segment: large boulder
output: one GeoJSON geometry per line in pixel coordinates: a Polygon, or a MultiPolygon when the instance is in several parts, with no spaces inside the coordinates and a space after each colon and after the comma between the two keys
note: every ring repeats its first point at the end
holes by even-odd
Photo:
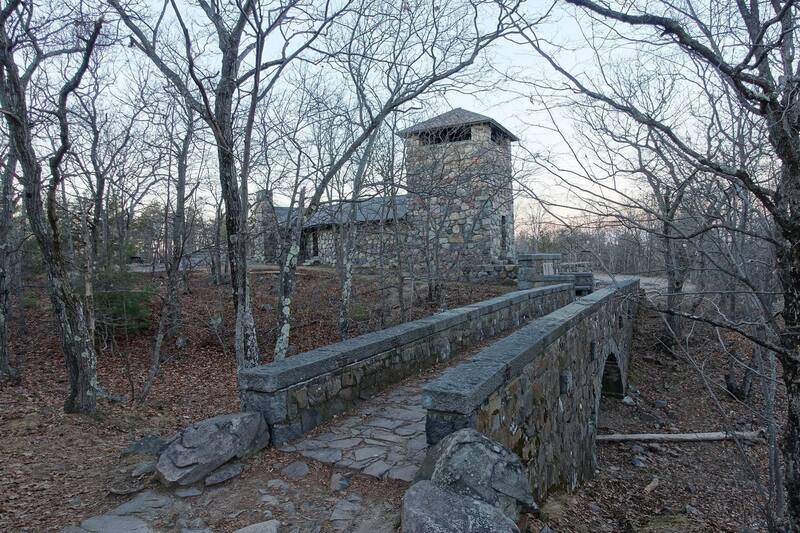
{"type": "Polygon", "coordinates": [[[430,449],[416,479],[429,479],[436,484],[455,493],[482,501],[496,508],[514,522],[518,520],[520,512],[536,511],[536,507],[525,471],[519,457],[507,448],[470,428],[455,431],[430,449]]]}
{"type": "Polygon", "coordinates": [[[402,510],[402,533],[519,533],[519,529],[513,521],[495,507],[482,501],[458,494],[440,486],[433,482],[423,480],[414,484],[404,495],[402,510]]]}
{"type": "Polygon", "coordinates": [[[241,458],[265,447],[269,441],[269,431],[265,421],[260,413],[235,413],[215,417],[193,424],[185,429],[161,454],[156,467],[160,479],[167,484],[190,485],[203,479],[215,470],[233,458],[241,458]]]}

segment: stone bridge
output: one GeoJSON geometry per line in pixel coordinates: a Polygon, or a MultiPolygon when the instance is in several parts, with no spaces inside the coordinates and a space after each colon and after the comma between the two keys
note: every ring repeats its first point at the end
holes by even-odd
{"type": "Polygon", "coordinates": [[[621,398],[626,392],[630,344],[637,307],[638,278],[592,293],[532,322],[482,350],[468,361],[449,369],[423,387],[422,402],[427,411],[426,430],[428,442],[432,444],[458,429],[470,427],[505,445],[519,456],[526,468],[534,496],[541,500],[552,490],[572,490],[582,481],[592,476],[596,466],[595,442],[600,396],[606,395],[621,398]]]}
{"type": "Polygon", "coordinates": [[[576,299],[574,284],[566,283],[524,290],[314,350],[242,373],[239,378],[246,410],[262,412],[270,428],[272,445],[295,451],[314,459],[381,478],[387,477],[410,481],[425,455],[425,448],[460,428],[471,427],[512,449],[523,460],[534,496],[541,500],[552,490],[571,490],[594,473],[596,426],[601,395],[624,396],[627,383],[628,354],[639,292],[638,278],[632,278],[576,299]],[[434,379],[420,378],[423,369],[450,365],[434,379]]]}

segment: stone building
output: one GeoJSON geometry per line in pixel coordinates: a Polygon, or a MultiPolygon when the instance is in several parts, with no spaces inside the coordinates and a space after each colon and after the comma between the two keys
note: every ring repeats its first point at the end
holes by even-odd
{"type": "MultiPolygon", "coordinates": [[[[457,108],[399,132],[405,143],[406,194],[390,198],[376,197],[360,199],[354,209],[351,201],[325,203],[303,223],[302,258],[332,265],[336,263],[336,243],[342,227],[355,213],[356,235],[355,265],[371,267],[377,266],[379,258],[391,261],[399,234],[404,256],[422,268],[434,268],[443,277],[474,277],[475,272],[491,272],[504,265],[512,265],[515,255],[511,143],[518,140],[516,136],[490,117],[457,108]]],[[[261,193],[257,199],[256,216],[263,238],[257,247],[256,257],[274,261],[270,249],[275,249],[275,232],[269,229],[269,220],[288,221],[288,209],[273,206],[270,193],[261,193]]]]}

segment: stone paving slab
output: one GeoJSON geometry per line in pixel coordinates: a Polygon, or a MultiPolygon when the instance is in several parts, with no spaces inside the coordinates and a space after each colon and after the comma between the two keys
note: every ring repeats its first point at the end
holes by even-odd
{"type": "Polygon", "coordinates": [[[421,383],[408,383],[371,398],[351,414],[332,421],[324,431],[313,433],[280,448],[284,451],[298,452],[306,457],[338,467],[354,470],[363,474],[381,479],[389,478],[410,482],[424,459],[427,447],[425,428],[426,412],[421,403],[421,383]]]}

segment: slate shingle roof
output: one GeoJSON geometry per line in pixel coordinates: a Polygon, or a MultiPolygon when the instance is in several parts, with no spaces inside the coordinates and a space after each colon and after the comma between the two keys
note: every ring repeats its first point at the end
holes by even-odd
{"type": "MultiPolygon", "coordinates": [[[[305,221],[304,228],[309,228],[330,225],[338,225],[348,220],[351,212],[351,203],[347,201],[322,203],[315,213],[305,221]]],[[[358,200],[355,218],[356,223],[376,222],[393,218],[394,214],[388,198],[380,197],[358,200]]],[[[395,200],[396,209],[398,219],[403,219],[408,211],[408,195],[396,195],[395,200]]],[[[294,219],[288,207],[275,206],[274,210],[279,223],[282,225],[287,223],[290,216],[294,219]]]]}
{"type": "Polygon", "coordinates": [[[461,108],[456,108],[398,132],[401,137],[406,137],[412,134],[441,128],[481,124],[489,124],[503,132],[513,141],[519,140],[515,135],[492,118],[461,108]]]}

